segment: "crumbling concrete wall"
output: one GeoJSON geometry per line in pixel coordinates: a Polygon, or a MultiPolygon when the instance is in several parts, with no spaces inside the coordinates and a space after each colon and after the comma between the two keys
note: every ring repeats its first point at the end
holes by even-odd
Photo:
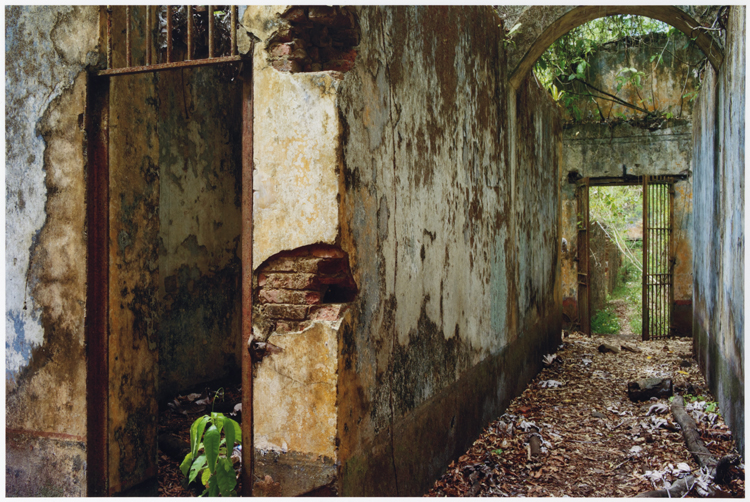
{"type": "Polygon", "coordinates": [[[241,224],[241,98],[242,82],[237,76],[237,67],[188,69],[156,74],[156,94],[159,115],[155,125],[159,138],[159,214],[160,222],[159,245],[159,398],[166,399],[199,383],[230,376],[239,382],[240,356],[240,288],[241,266],[239,255],[241,224]]]}
{"type": "Polygon", "coordinates": [[[674,320],[677,331],[681,336],[690,336],[692,311],[692,261],[693,181],[691,174],[692,150],[692,127],[690,121],[673,119],[665,122],[653,130],[635,123],[603,124],[568,124],[564,131],[564,164],[560,180],[562,187],[562,235],[565,240],[562,256],[562,281],[564,309],[566,317],[573,323],[577,318],[577,222],[576,185],[569,180],[572,173],[585,177],[621,177],[625,166],[628,175],[688,175],[687,179],[675,182],[673,238],[676,252],[676,259],[674,271],[674,320]]]}
{"type": "Polygon", "coordinates": [[[732,6],[729,11],[725,60],[718,72],[707,68],[694,116],[694,136],[695,208],[693,232],[694,246],[693,264],[694,312],[693,318],[694,350],[709,385],[719,402],[722,414],[734,433],[738,449],[744,457],[744,289],[744,214],[746,10],[744,6],[732,6]]]}
{"type": "Polygon", "coordinates": [[[261,296],[255,331],[285,350],[262,360],[255,376],[257,493],[293,495],[321,488],[344,495],[415,495],[423,492],[445,466],[468,446],[487,421],[496,416],[539,368],[542,355],[553,350],[560,334],[558,173],[561,157],[559,111],[540,88],[528,80],[517,94],[505,84],[503,43],[491,8],[364,7],[349,11],[331,8],[248,8],[242,23],[260,40],[255,51],[255,93],[256,233],[254,266],[261,296]],[[346,255],[356,292],[346,306],[315,307],[321,295],[314,289],[315,245],[346,255]],[[312,72],[316,60],[308,51],[323,47],[322,24],[331,38],[327,56],[341,72],[312,72]],[[321,443],[294,432],[306,428],[325,438],[321,443]],[[322,345],[336,342],[336,359],[330,359],[322,345]],[[361,34],[353,53],[348,43],[356,39],[348,29],[361,34]],[[328,376],[336,374],[331,400],[328,376]],[[309,317],[327,311],[323,320],[309,317]]]}
{"type": "MultiPolygon", "coordinates": [[[[630,38],[607,44],[589,58],[589,65],[585,71],[588,83],[597,89],[603,90],[643,110],[669,113],[674,118],[690,120],[695,90],[699,83],[698,69],[704,55],[696,45],[690,44],[687,36],[678,31],[671,38],[664,33],[654,33],[636,38],[630,38]],[[623,80],[635,74],[624,69],[634,69],[641,73],[639,80],[640,88],[623,80]],[[617,90],[619,83],[622,89],[617,90]]],[[[575,80],[562,87],[565,91],[600,96],[595,103],[588,99],[578,99],[575,103],[580,112],[577,120],[588,121],[613,120],[619,118],[643,117],[644,112],[620,104],[575,80]]],[[[574,115],[566,113],[565,120],[572,120],[574,115]]]]}
{"type": "Polygon", "coordinates": [[[6,286],[6,494],[18,496],[86,495],[86,381],[84,319],[86,306],[85,137],[83,128],[87,86],[86,67],[98,63],[98,7],[5,7],[6,88],[6,286]]]}

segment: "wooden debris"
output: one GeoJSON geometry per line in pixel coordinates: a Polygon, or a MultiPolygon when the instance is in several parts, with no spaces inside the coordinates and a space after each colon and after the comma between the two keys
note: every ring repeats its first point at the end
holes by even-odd
{"type": "Polygon", "coordinates": [[[187,454],[190,450],[190,445],[172,434],[160,434],[158,437],[158,446],[161,451],[177,462],[182,462],[187,454]]]}
{"type": "Polygon", "coordinates": [[[673,386],[671,378],[648,378],[629,382],[627,386],[629,399],[632,401],[643,401],[648,400],[653,397],[660,398],[667,398],[673,395],[673,386]]]}
{"type": "Polygon", "coordinates": [[[685,410],[682,396],[676,396],[672,402],[671,409],[673,415],[681,427],[684,439],[688,449],[692,454],[696,462],[702,467],[710,469],[712,473],[715,471],[717,461],[705,446],[697,430],[695,422],[691,416],[685,410]]]}
{"type": "Polygon", "coordinates": [[[688,492],[689,492],[696,480],[696,479],[693,475],[680,479],[673,483],[672,487],[668,489],[654,490],[638,494],[634,498],[680,498],[688,492]]]}
{"type": "Polygon", "coordinates": [[[598,350],[602,353],[614,353],[616,354],[620,352],[620,348],[616,346],[604,343],[600,345],[599,344],[598,350]]]}
{"type": "Polygon", "coordinates": [[[642,353],[642,351],[636,347],[631,346],[626,344],[621,344],[621,349],[629,352],[636,353],[642,353]]]}
{"type": "Polygon", "coordinates": [[[540,435],[535,433],[531,435],[529,439],[530,453],[531,456],[539,456],[541,453],[541,446],[542,444],[540,435]]]}

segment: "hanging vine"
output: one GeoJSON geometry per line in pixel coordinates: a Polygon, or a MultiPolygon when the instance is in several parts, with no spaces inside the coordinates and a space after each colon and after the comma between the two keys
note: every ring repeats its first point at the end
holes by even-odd
{"type": "MultiPolygon", "coordinates": [[[[684,104],[694,101],[700,85],[700,77],[707,61],[696,47],[694,41],[672,26],[656,20],[640,16],[618,15],[594,20],[575,28],[554,42],[535,64],[534,72],[541,84],[548,89],[553,99],[563,106],[568,117],[574,122],[591,121],[603,122],[627,120],[653,121],[680,117],[684,104]],[[643,88],[647,81],[653,82],[646,72],[665,64],[682,66],[685,77],[679,90],[681,102],[678,110],[661,109],[657,106],[653,90],[643,88]],[[605,50],[625,50],[626,57],[621,67],[616,69],[611,88],[605,88],[594,80],[596,72],[592,67],[595,57],[605,50]],[[651,69],[631,62],[630,48],[650,52],[651,69]],[[593,115],[584,113],[585,109],[593,110],[593,115]],[[623,108],[631,111],[626,114],[623,108]]],[[[703,16],[712,15],[713,21],[702,29],[722,31],[725,24],[721,21],[725,11],[720,8],[710,13],[706,11],[703,16]]]]}

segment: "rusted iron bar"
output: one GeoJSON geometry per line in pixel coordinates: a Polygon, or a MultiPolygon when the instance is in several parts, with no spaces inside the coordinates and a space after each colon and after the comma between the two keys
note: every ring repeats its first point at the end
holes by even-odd
{"type": "Polygon", "coordinates": [[[146,65],[152,65],[152,31],[153,27],[152,16],[152,8],[150,5],[146,5],[146,65]]]}
{"type": "Polygon", "coordinates": [[[186,5],[187,12],[186,16],[187,28],[187,53],[186,60],[192,60],[193,56],[194,46],[194,38],[193,17],[192,13],[193,9],[191,5],[186,5]]]}
{"type": "Polygon", "coordinates": [[[167,31],[167,42],[166,57],[167,63],[172,63],[172,47],[173,41],[172,36],[173,26],[172,13],[172,9],[171,5],[166,7],[167,31]]]}
{"type": "Polygon", "coordinates": [[[670,333],[676,330],[676,326],[674,326],[674,307],[675,303],[674,292],[675,288],[674,281],[674,269],[676,262],[676,252],[674,234],[674,196],[675,192],[674,187],[674,183],[669,183],[669,229],[668,233],[669,237],[669,283],[669,319],[670,333]]]}
{"type": "Polygon", "coordinates": [[[242,367],[242,422],[241,426],[243,433],[242,466],[242,496],[253,496],[254,470],[254,440],[252,359],[248,346],[252,331],[253,237],[253,124],[254,117],[252,64],[244,64],[242,74],[243,87],[242,94],[242,206],[241,248],[242,276],[242,367]]]}
{"type": "Polygon", "coordinates": [[[214,38],[215,38],[214,21],[214,14],[215,6],[209,4],[208,9],[208,47],[209,53],[208,57],[213,58],[215,53],[214,38]]]}
{"type": "Polygon", "coordinates": [[[141,73],[164,70],[215,65],[223,63],[238,62],[246,59],[242,56],[238,55],[236,56],[227,56],[212,58],[156,64],[148,66],[144,66],[124,68],[118,68],[107,70],[102,70],[98,72],[98,76],[104,76],[123,75],[141,73]]]}
{"type": "Polygon", "coordinates": [[[126,13],[126,66],[128,67],[132,66],[131,41],[131,29],[130,25],[131,15],[131,7],[127,6],[125,9],[126,13]]]}
{"type": "Polygon", "coordinates": [[[238,12],[236,4],[231,7],[231,20],[230,24],[231,28],[230,38],[231,36],[230,47],[230,55],[234,56],[238,54],[237,43],[237,14],[238,12]]]}
{"type": "Polygon", "coordinates": [[[106,52],[107,50],[107,69],[112,69],[112,8],[108,5],[106,8],[106,15],[107,45],[106,52]]]}
{"type": "Polygon", "coordinates": [[[108,460],[107,437],[109,372],[108,363],[108,301],[109,279],[108,269],[109,247],[109,164],[108,159],[109,79],[89,76],[87,102],[85,112],[85,125],[88,141],[87,151],[88,159],[88,172],[86,194],[86,205],[88,232],[87,247],[88,260],[86,302],[85,333],[87,356],[87,413],[86,444],[88,470],[87,474],[88,496],[106,496],[108,492],[108,460]]]}
{"type": "Polygon", "coordinates": [[[642,280],[642,340],[649,341],[649,297],[648,290],[649,286],[648,282],[649,262],[650,258],[649,247],[649,224],[648,199],[649,195],[648,186],[648,175],[644,175],[642,181],[643,211],[643,242],[642,246],[643,254],[642,263],[643,261],[642,280]]]}

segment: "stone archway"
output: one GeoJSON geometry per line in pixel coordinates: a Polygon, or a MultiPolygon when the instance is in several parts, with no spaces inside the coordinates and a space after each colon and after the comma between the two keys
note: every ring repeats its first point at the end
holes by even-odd
{"type": "Polygon", "coordinates": [[[554,41],[572,29],[594,19],[618,14],[641,15],[656,19],[671,25],[683,32],[691,38],[695,37],[697,46],[704,52],[715,69],[719,68],[723,60],[723,51],[720,44],[705,30],[696,29],[702,25],[685,11],[678,7],[670,6],[533,6],[523,11],[515,22],[521,24],[521,29],[513,38],[513,42],[508,48],[508,67],[511,71],[510,83],[516,89],[538,59],[554,41]]]}

